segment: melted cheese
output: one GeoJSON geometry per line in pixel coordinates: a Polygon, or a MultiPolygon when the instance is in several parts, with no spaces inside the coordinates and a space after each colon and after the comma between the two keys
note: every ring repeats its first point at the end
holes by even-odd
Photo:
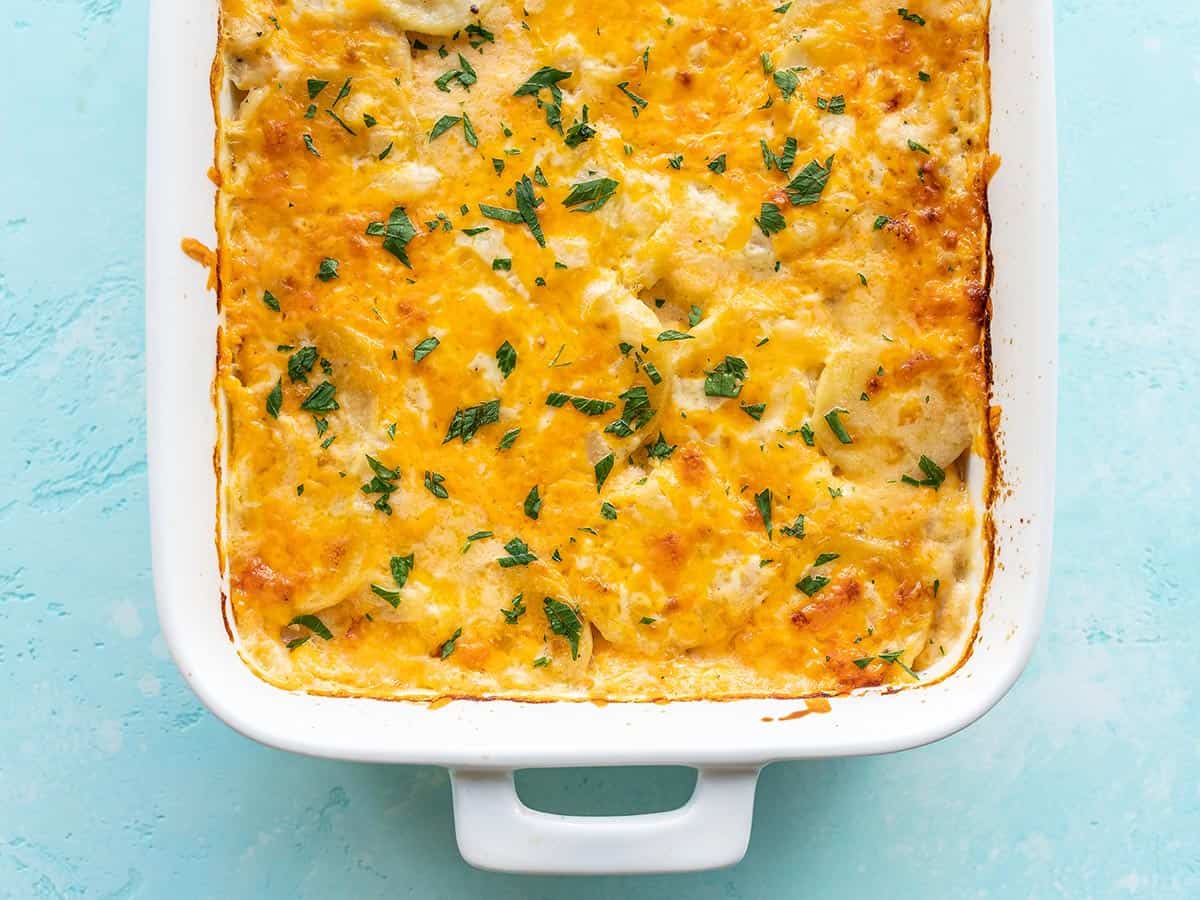
{"type": "Polygon", "coordinates": [[[481,696],[618,700],[806,693],[914,683],[919,673],[964,653],[988,552],[964,473],[968,457],[988,454],[986,352],[987,0],[929,0],[906,19],[881,0],[795,0],[789,5],[703,0],[663,4],[435,0],[222,0],[218,110],[223,546],[240,649],[252,669],[279,687],[385,697],[481,696]],[[591,211],[563,203],[578,184],[607,185],[591,211]],[[545,68],[540,88],[518,89],[545,68]]]}

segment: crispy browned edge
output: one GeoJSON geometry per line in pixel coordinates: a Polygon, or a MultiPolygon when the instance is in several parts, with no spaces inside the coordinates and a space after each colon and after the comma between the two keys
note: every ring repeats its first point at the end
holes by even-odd
{"type": "MultiPolygon", "coordinates": [[[[975,620],[962,657],[937,679],[910,685],[891,685],[877,692],[886,695],[934,686],[953,676],[969,661],[977,645],[984,601],[994,576],[996,536],[994,506],[1002,476],[998,433],[990,413],[994,389],[991,328],[994,263],[992,248],[992,223],[989,198],[992,113],[991,69],[991,0],[984,16],[984,77],[987,119],[981,189],[985,236],[984,245],[986,276],[980,301],[982,360],[987,388],[983,416],[984,461],[986,466],[982,536],[984,556],[984,573],[975,603],[975,620]]],[[[214,152],[216,190],[214,200],[214,219],[216,227],[216,304],[219,318],[217,334],[216,371],[210,392],[217,416],[217,441],[214,447],[213,464],[216,477],[215,536],[218,563],[223,574],[227,569],[222,513],[225,498],[222,482],[221,449],[227,423],[217,396],[223,338],[221,262],[224,232],[221,199],[222,181],[220,159],[223,122],[220,105],[220,92],[224,79],[224,8],[218,1],[217,46],[210,74],[210,92],[215,123],[214,152]]],[[[512,696],[481,694],[439,694],[428,697],[371,697],[346,691],[307,689],[303,693],[331,698],[364,699],[427,704],[433,709],[454,700],[519,702],[523,703],[588,702],[604,706],[610,703],[642,703],[661,704],[702,700],[722,702],[752,699],[804,700],[809,698],[849,696],[862,689],[800,693],[739,693],[714,696],[696,695],[611,700],[589,697],[512,696]]],[[[223,590],[219,591],[223,622],[228,638],[248,668],[261,679],[261,675],[237,645],[231,599],[223,590]]]]}

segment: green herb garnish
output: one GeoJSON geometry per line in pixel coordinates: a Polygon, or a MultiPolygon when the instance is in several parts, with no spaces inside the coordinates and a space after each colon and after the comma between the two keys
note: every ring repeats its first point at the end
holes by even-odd
{"type": "Polygon", "coordinates": [[[810,597],[812,597],[829,583],[830,579],[826,576],[808,574],[796,584],[796,588],[810,597]]]}
{"type": "Polygon", "coordinates": [[[812,205],[818,202],[827,184],[831,174],[834,156],[830,155],[823,166],[815,160],[807,164],[785,188],[791,203],[795,206],[801,206],[812,205]]]}
{"type": "Polygon", "coordinates": [[[550,597],[544,597],[544,611],[552,632],[567,639],[571,649],[573,659],[578,659],[578,647],[583,625],[582,621],[575,610],[567,604],[550,597]]]}
{"type": "Polygon", "coordinates": [[[281,410],[282,402],[282,379],[280,378],[275,386],[269,393],[266,402],[266,412],[273,418],[277,419],[281,410]]]}
{"type": "Polygon", "coordinates": [[[292,625],[298,625],[306,628],[326,641],[333,639],[332,633],[322,621],[317,617],[313,615],[298,615],[287,624],[292,625]]]}
{"type": "Polygon", "coordinates": [[[772,507],[773,499],[773,493],[768,487],[755,495],[755,503],[769,538],[773,537],[772,507]]]}
{"type": "Polygon", "coordinates": [[[440,340],[435,336],[430,336],[416,345],[413,350],[413,356],[414,362],[419,363],[437,348],[440,344],[440,340]]]}
{"type": "Polygon", "coordinates": [[[383,236],[382,248],[398,259],[407,267],[412,268],[406,249],[409,242],[416,236],[417,232],[403,207],[398,206],[393,209],[386,224],[382,222],[373,222],[368,225],[366,232],[368,236],[383,236]]]}
{"type": "Polygon", "coordinates": [[[482,426],[499,422],[500,403],[498,399],[485,402],[474,406],[457,409],[455,413],[443,443],[447,443],[459,437],[464,445],[468,443],[476,434],[482,426]]]}
{"type": "Polygon", "coordinates": [[[568,195],[563,201],[563,206],[574,207],[573,212],[593,212],[604,206],[615,193],[619,183],[611,178],[600,178],[573,185],[568,195]]]}
{"type": "Polygon", "coordinates": [[[530,550],[527,544],[518,537],[514,537],[503,546],[509,556],[498,558],[497,561],[502,568],[509,568],[527,565],[538,559],[530,550]]]}
{"type": "Polygon", "coordinates": [[[301,405],[302,410],[318,413],[335,411],[340,408],[335,399],[336,389],[334,385],[327,381],[322,381],[309,395],[301,405]]]}
{"type": "Polygon", "coordinates": [[[463,629],[460,627],[455,630],[452,636],[441,645],[440,652],[440,658],[444,660],[454,653],[457,641],[462,635],[463,629]]]}
{"type": "Polygon", "coordinates": [[[922,455],[919,460],[918,465],[925,477],[919,480],[905,474],[900,478],[903,483],[918,487],[927,486],[938,490],[945,479],[945,471],[927,456],[922,455]]]}
{"type": "Polygon", "coordinates": [[[445,478],[442,474],[427,470],[424,474],[424,485],[426,489],[436,497],[440,499],[449,499],[449,494],[445,486],[445,478]]]}
{"type": "Polygon", "coordinates": [[[834,408],[827,413],[824,418],[828,426],[842,444],[850,444],[854,442],[852,438],[845,428],[839,417],[842,414],[848,414],[848,410],[840,408],[834,408]]]}
{"type": "Polygon", "coordinates": [[[540,496],[538,486],[534,485],[529,492],[524,502],[524,512],[527,517],[533,520],[538,520],[544,499],[540,496]]]}
{"type": "Polygon", "coordinates": [[[507,624],[513,625],[517,624],[522,615],[527,611],[523,601],[523,593],[520,593],[511,600],[509,609],[502,609],[501,612],[504,617],[507,624]]]}
{"type": "Polygon", "coordinates": [[[610,453],[595,463],[594,471],[597,493],[600,493],[601,489],[611,473],[615,462],[615,455],[610,453]]]}

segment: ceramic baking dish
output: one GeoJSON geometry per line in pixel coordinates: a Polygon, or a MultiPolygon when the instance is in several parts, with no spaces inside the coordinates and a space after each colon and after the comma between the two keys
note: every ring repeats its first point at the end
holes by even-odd
{"type": "Polygon", "coordinates": [[[540,703],[457,701],[445,705],[320,697],[282,691],[257,679],[239,658],[222,610],[222,581],[214,541],[216,490],[213,460],[216,426],[212,394],[217,316],[205,271],[179,251],[186,236],[214,246],[214,187],[208,177],[215,142],[209,80],[215,45],[217,0],[153,0],[151,5],[147,198],[147,345],[148,437],[155,586],[162,629],[183,674],[207,707],[236,729],[268,745],[317,756],[376,762],[443,765],[451,768],[458,843],[464,857],[475,866],[512,871],[574,873],[666,872],[730,865],[742,858],[749,839],[757,774],[769,761],[883,753],[916,747],[949,735],[983,715],[1013,685],[1035,644],[1047,583],[1052,521],[1056,372],[1057,211],[1051,1],[995,0],[992,18],[993,148],[1004,162],[990,189],[995,275],[993,297],[994,403],[1002,409],[999,444],[1003,483],[995,510],[996,563],[972,652],[963,667],[941,682],[888,694],[877,690],[832,699],[829,714],[786,717],[805,708],[803,701],[774,699],[650,704],[540,703]],[[566,817],[531,811],[516,796],[512,774],[517,768],[630,764],[695,766],[699,771],[694,797],[678,811],[629,817],[566,817]]]}

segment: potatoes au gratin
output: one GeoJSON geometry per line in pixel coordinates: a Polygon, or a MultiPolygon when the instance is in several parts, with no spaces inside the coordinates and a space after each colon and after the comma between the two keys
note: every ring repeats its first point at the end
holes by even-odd
{"type": "Polygon", "coordinates": [[[481,697],[620,700],[785,696],[926,683],[966,653],[990,556],[987,517],[992,451],[988,406],[988,0],[930,0],[900,9],[881,0],[610,0],[223,0],[214,87],[217,105],[221,549],[236,637],[245,662],[262,678],[285,689],[391,698],[481,697]]]}

